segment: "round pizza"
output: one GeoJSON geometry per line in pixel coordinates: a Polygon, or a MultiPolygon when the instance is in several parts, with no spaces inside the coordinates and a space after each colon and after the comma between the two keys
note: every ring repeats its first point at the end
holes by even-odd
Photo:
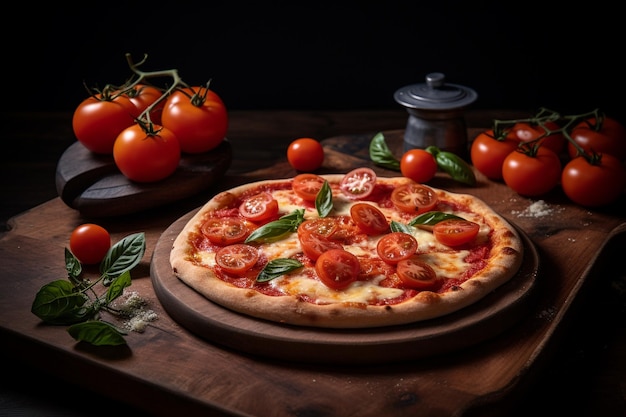
{"type": "Polygon", "coordinates": [[[515,276],[523,261],[523,243],[516,229],[484,202],[475,196],[450,192],[414,182],[404,177],[379,178],[371,168],[362,167],[345,174],[319,175],[307,173],[286,179],[260,181],[239,186],[215,195],[187,222],[175,240],[170,255],[170,263],[176,276],[211,302],[241,314],[284,324],[325,328],[368,328],[414,323],[446,315],[475,303],[515,276]]]}

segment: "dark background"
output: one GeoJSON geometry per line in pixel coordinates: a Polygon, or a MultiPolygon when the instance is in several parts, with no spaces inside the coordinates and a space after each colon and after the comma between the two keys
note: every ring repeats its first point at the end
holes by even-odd
{"type": "Polygon", "coordinates": [[[45,6],[19,11],[26,6],[18,4],[10,19],[14,25],[2,25],[4,81],[6,111],[72,111],[86,95],[83,80],[89,87],[123,83],[131,74],[124,55],[130,52],[137,62],[148,53],[143,71],[175,69],[188,84],[210,84],[231,110],[264,109],[400,109],[392,94],[405,85],[423,83],[426,73],[445,72],[448,82],[475,88],[479,95],[472,108],[509,108],[533,111],[542,106],[567,114],[578,114],[599,108],[624,121],[624,20],[616,8],[604,0],[581,5],[550,6],[547,2],[473,1],[430,1],[330,2],[326,3],[209,1],[198,4],[179,1],[161,7],[147,1],[135,4],[96,3],[70,7],[45,6]]]}

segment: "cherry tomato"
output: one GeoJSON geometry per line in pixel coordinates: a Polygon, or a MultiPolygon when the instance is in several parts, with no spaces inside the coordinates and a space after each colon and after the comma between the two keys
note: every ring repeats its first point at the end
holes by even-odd
{"type": "Polygon", "coordinates": [[[298,233],[314,233],[324,237],[329,238],[339,229],[338,222],[333,218],[326,217],[322,218],[309,219],[304,221],[299,225],[298,229],[298,233]]]}
{"type": "Polygon", "coordinates": [[[317,195],[321,189],[325,181],[324,177],[309,173],[299,174],[300,175],[295,176],[292,182],[292,188],[295,193],[304,200],[312,202],[316,200],[317,195]]]}
{"type": "Polygon", "coordinates": [[[109,232],[104,228],[96,224],[86,223],[75,228],[71,234],[69,243],[72,254],[82,263],[88,265],[97,264],[101,262],[111,246],[111,240],[109,232]]]}
{"type": "Polygon", "coordinates": [[[176,136],[168,129],[153,125],[156,134],[147,133],[143,126],[138,123],[123,130],[119,135],[113,147],[113,155],[115,163],[124,176],[134,181],[143,183],[159,181],[173,174],[176,170],[179,164],[181,156],[180,146],[176,136]]]}
{"type": "Polygon", "coordinates": [[[459,246],[470,242],[474,240],[478,234],[480,227],[477,223],[468,220],[450,219],[436,223],[433,228],[433,236],[441,243],[448,246],[459,246]]]}
{"type": "Polygon", "coordinates": [[[512,129],[520,142],[531,142],[539,139],[540,146],[545,146],[551,149],[558,155],[565,149],[566,139],[562,132],[555,133],[542,137],[542,135],[545,135],[550,132],[557,131],[561,128],[556,122],[549,121],[544,123],[544,126],[521,122],[515,124],[512,129]]]}
{"type": "Polygon", "coordinates": [[[561,164],[559,158],[555,152],[548,148],[544,147],[539,147],[535,156],[531,156],[521,151],[516,151],[511,153],[505,158],[502,169],[504,182],[512,189],[520,195],[531,197],[545,194],[554,188],[559,183],[561,176],[561,164]]]}
{"type": "Polygon", "coordinates": [[[315,261],[324,253],[333,249],[343,249],[343,247],[340,243],[322,235],[312,232],[308,232],[300,228],[298,230],[298,237],[304,254],[312,260],[315,261]]]}
{"type": "Polygon", "coordinates": [[[244,273],[253,267],[259,259],[259,253],[256,247],[246,244],[239,243],[222,247],[216,252],[215,257],[216,264],[229,274],[240,275],[244,273]]]}
{"type": "MultiPolygon", "coordinates": [[[[139,116],[151,105],[160,98],[161,98],[163,94],[161,90],[153,86],[141,84],[136,84],[131,90],[126,92],[126,94],[131,102],[134,104],[138,111],[139,116]]],[[[165,101],[162,101],[155,106],[150,113],[151,122],[157,125],[161,125],[161,116],[165,101]]]]}
{"type": "Polygon", "coordinates": [[[592,164],[583,157],[576,157],[566,164],[562,172],[561,183],[563,190],[570,200],[578,204],[589,207],[597,207],[607,205],[618,199],[624,192],[626,185],[626,170],[620,160],[610,154],[602,154],[600,161],[596,164],[592,164]]]}
{"type": "Polygon", "coordinates": [[[418,242],[413,236],[403,232],[392,232],[382,237],[377,244],[377,254],[382,260],[389,264],[396,264],[401,260],[406,259],[416,253],[418,246],[418,242]]]}
{"type": "Polygon", "coordinates": [[[99,154],[112,154],[115,141],[120,133],[126,128],[135,124],[135,119],[140,113],[126,95],[104,95],[98,94],[82,101],[74,111],[72,121],[73,130],[77,140],[92,152],[99,154]]]}
{"type": "Polygon", "coordinates": [[[510,134],[505,138],[501,140],[494,138],[493,130],[489,130],[479,134],[472,143],[470,151],[470,156],[472,163],[476,169],[488,178],[494,180],[502,180],[502,166],[505,158],[518,147],[520,141],[512,138],[510,134]]]}
{"type": "Polygon", "coordinates": [[[381,210],[371,204],[365,203],[355,203],[350,209],[350,213],[353,220],[359,228],[365,233],[369,235],[377,235],[385,233],[389,230],[389,224],[385,216],[381,210]]]}
{"type": "Polygon", "coordinates": [[[416,214],[420,214],[434,209],[438,202],[438,198],[433,189],[424,185],[416,183],[407,183],[397,187],[392,191],[391,198],[392,203],[400,210],[407,213],[416,214]]]}
{"type": "Polygon", "coordinates": [[[239,207],[239,211],[243,216],[252,221],[259,222],[276,216],[279,210],[279,206],[277,201],[270,192],[263,191],[244,200],[239,207]]]}
{"type": "Polygon", "coordinates": [[[443,278],[438,277],[432,267],[425,262],[421,260],[415,255],[400,261],[397,265],[397,273],[404,286],[410,288],[424,291],[425,290],[435,290],[439,288],[443,282],[443,278]]]}
{"type": "Polygon", "coordinates": [[[213,217],[206,220],[201,227],[201,231],[213,244],[220,245],[229,245],[242,242],[246,239],[254,228],[246,220],[236,217],[213,217]]]}
{"type": "MultiPolygon", "coordinates": [[[[570,135],[573,140],[588,153],[611,154],[623,162],[626,158],[626,128],[613,118],[604,117],[599,124],[597,118],[590,118],[577,124],[572,130],[570,135]]],[[[568,152],[570,157],[574,159],[577,155],[577,151],[573,144],[568,143],[568,152]]]]}
{"type": "Polygon", "coordinates": [[[179,140],[182,152],[192,154],[207,152],[219,146],[225,138],[228,127],[228,117],[227,110],[222,100],[214,91],[204,87],[191,87],[176,91],[169,96],[162,111],[162,124],[173,132],[179,140]]]}
{"type": "Polygon", "coordinates": [[[344,289],[353,282],[357,280],[360,269],[359,260],[355,255],[342,249],[332,249],[322,253],[315,263],[315,269],[320,280],[328,287],[332,289],[339,290],[344,289]]]}
{"type": "Polygon", "coordinates": [[[366,167],[361,167],[355,169],[344,175],[340,183],[340,189],[345,196],[354,200],[367,198],[373,191],[376,184],[377,176],[375,172],[371,169],[366,167]]]}
{"type": "Polygon", "coordinates": [[[322,166],[324,159],[324,151],[320,142],[311,138],[298,138],[291,142],[287,150],[287,159],[291,166],[297,171],[308,172],[314,171],[322,166]]]}
{"type": "Polygon", "coordinates": [[[430,153],[422,149],[410,149],[403,154],[400,163],[400,168],[402,175],[418,183],[424,183],[430,181],[436,174],[438,167],[435,157],[430,153]]]}

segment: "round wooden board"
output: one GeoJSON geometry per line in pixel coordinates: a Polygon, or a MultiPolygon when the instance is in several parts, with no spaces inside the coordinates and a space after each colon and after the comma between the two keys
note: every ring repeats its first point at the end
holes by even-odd
{"type": "Polygon", "coordinates": [[[285,325],[243,315],[224,308],[210,301],[177,278],[172,271],[169,258],[173,242],[184,226],[198,210],[194,210],[174,222],[161,236],[155,248],[151,262],[151,277],[155,292],[167,313],[181,325],[197,335],[213,343],[252,355],[268,358],[309,363],[361,364],[386,363],[415,359],[445,353],[475,344],[494,336],[508,328],[527,314],[539,271],[539,255],[531,240],[518,229],[523,240],[525,249],[524,261],[518,273],[508,282],[473,305],[443,317],[408,325],[368,329],[325,329],[285,325]]]}

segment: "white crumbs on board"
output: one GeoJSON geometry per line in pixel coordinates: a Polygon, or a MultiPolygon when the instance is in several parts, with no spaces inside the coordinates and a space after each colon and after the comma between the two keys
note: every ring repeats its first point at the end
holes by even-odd
{"type": "Polygon", "coordinates": [[[525,217],[538,218],[548,216],[563,210],[563,208],[559,206],[554,206],[547,203],[543,200],[539,200],[532,202],[529,206],[522,210],[512,210],[511,214],[515,215],[518,217],[525,217]]]}
{"type": "Polygon", "coordinates": [[[152,310],[147,308],[147,301],[140,296],[136,291],[124,291],[124,293],[116,302],[116,306],[120,311],[121,316],[124,318],[124,326],[127,330],[141,333],[144,332],[149,323],[158,319],[157,314],[152,310]]]}

